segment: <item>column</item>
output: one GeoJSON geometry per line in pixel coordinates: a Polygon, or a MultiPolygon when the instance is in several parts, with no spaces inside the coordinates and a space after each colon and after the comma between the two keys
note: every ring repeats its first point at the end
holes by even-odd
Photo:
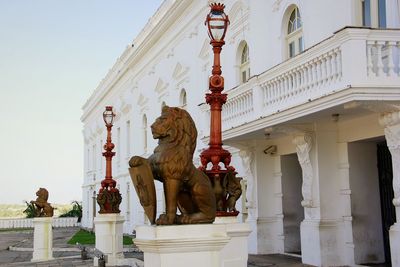
{"type": "Polygon", "coordinates": [[[33,256],[31,260],[33,262],[44,261],[48,261],[53,259],[52,230],[52,217],[38,217],[33,219],[34,229],[34,237],[33,252],[33,256]]]}
{"type": "Polygon", "coordinates": [[[400,111],[387,114],[381,116],[380,123],[386,128],[384,129],[387,145],[391,153],[392,158],[393,178],[393,186],[394,194],[393,205],[395,206],[396,214],[396,223],[391,226],[389,233],[391,254],[392,260],[392,266],[400,266],[400,200],[400,111]]]}
{"type": "Polygon", "coordinates": [[[255,242],[249,242],[249,252],[254,254],[257,253],[257,216],[257,197],[256,186],[257,182],[254,173],[254,156],[255,158],[254,148],[240,150],[239,155],[241,159],[244,170],[244,177],[247,182],[247,187],[246,192],[242,192],[242,201],[244,201],[247,209],[248,215],[246,222],[250,225],[252,232],[249,240],[253,241],[255,242]]]}

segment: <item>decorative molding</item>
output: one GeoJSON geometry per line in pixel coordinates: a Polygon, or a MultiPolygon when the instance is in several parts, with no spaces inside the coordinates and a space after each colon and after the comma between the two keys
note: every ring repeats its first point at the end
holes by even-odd
{"type": "Polygon", "coordinates": [[[280,5],[282,1],[283,0],[277,0],[273,3],[272,7],[272,11],[275,12],[276,12],[280,9],[280,5]]]}
{"type": "Polygon", "coordinates": [[[155,66],[151,67],[148,73],[149,76],[155,74],[155,66]]]}
{"type": "Polygon", "coordinates": [[[352,101],[352,102],[344,104],[344,109],[364,108],[373,112],[382,113],[384,114],[389,113],[395,112],[400,110],[400,104],[394,104],[382,101],[352,101]]]}
{"type": "Polygon", "coordinates": [[[256,206],[255,191],[255,186],[256,180],[255,182],[254,163],[255,155],[254,148],[250,148],[248,149],[244,149],[240,150],[239,155],[242,161],[242,164],[245,170],[244,173],[247,181],[246,200],[246,206],[249,210],[248,211],[249,215],[248,218],[249,220],[254,219],[256,218],[255,209],[257,205],[256,206]]]}
{"type": "Polygon", "coordinates": [[[132,94],[138,89],[138,85],[137,81],[134,81],[133,77],[131,83],[133,84],[132,89],[131,87],[130,91],[132,94]]]}
{"type": "Polygon", "coordinates": [[[144,94],[140,94],[137,101],[137,105],[141,107],[142,109],[148,102],[148,98],[144,96],[142,95],[144,94]]]}
{"type": "Polygon", "coordinates": [[[165,83],[161,78],[159,79],[158,79],[155,89],[155,90],[160,96],[165,90],[166,92],[167,86],[168,88],[169,83],[165,83]]]}
{"type": "Polygon", "coordinates": [[[174,56],[174,48],[171,48],[168,53],[167,52],[166,58],[170,58],[174,56]]]}
{"type": "Polygon", "coordinates": [[[186,74],[188,73],[189,69],[189,67],[183,67],[181,63],[178,62],[176,65],[172,74],[172,77],[176,80],[180,79],[181,78],[186,74]]]}
{"type": "Polygon", "coordinates": [[[192,38],[198,35],[198,25],[196,25],[192,31],[188,34],[188,38],[192,38]]]}
{"type": "Polygon", "coordinates": [[[308,208],[312,208],[313,206],[312,188],[313,182],[313,168],[311,163],[310,154],[312,147],[312,143],[313,139],[311,133],[307,132],[303,132],[305,133],[298,134],[293,137],[293,142],[296,146],[296,149],[299,162],[302,169],[302,178],[303,176],[302,189],[303,200],[301,203],[302,206],[308,208]]]}
{"type": "Polygon", "coordinates": [[[203,43],[202,47],[198,56],[200,58],[204,60],[206,60],[208,57],[209,59],[211,48],[209,39],[205,39],[203,43]]]}

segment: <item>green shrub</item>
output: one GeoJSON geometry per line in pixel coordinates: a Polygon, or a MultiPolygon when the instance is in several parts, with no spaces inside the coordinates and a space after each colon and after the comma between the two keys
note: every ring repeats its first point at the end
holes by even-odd
{"type": "Polygon", "coordinates": [[[82,214],[82,204],[77,201],[73,201],[72,203],[73,205],[71,210],[67,212],[60,215],[59,217],[78,217],[78,222],[81,222],[82,214]]]}

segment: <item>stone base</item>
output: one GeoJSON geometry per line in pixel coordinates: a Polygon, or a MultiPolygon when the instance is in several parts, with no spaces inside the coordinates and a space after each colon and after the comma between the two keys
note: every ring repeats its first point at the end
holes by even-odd
{"type": "Polygon", "coordinates": [[[229,242],[223,249],[221,253],[222,257],[223,265],[220,266],[229,267],[248,267],[247,259],[248,261],[248,237],[251,232],[250,224],[246,223],[227,223],[223,225],[225,225],[226,229],[226,233],[230,238],[229,242]]]}
{"type": "MultiPolygon", "coordinates": [[[[95,230],[95,234],[96,238],[95,245],[96,249],[100,250],[105,256],[107,266],[116,266],[120,265],[124,257],[123,254],[123,229],[124,217],[114,213],[115,214],[99,214],[94,218],[95,230]]],[[[98,258],[94,256],[94,266],[98,266],[98,258]]]]}
{"type": "MultiPolygon", "coordinates": [[[[225,225],[221,224],[196,224],[196,225],[162,226],[140,226],[136,228],[136,236],[135,243],[144,253],[144,261],[145,267],[205,267],[215,267],[224,266],[222,253],[222,249],[227,245],[230,239],[225,225]]],[[[224,265],[227,266],[240,266],[238,265],[224,265]]],[[[233,252],[230,256],[234,256],[233,252]]]]}
{"type": "Polygon", "coordinates": [[[33,252],[33,256],[31,260],[33,262],[44,261],[48,261],[53,259],[52,233],[52,217],[39,217],[33,219],[34,229],[34,237],[33,252]]]}
{"type": "Polygon", "coordinates": [[[346,257],[339,248],[343,242],[340,238],[341,223],[337,221],[326,221],[305,219],[301,223],[300,227],[301,235],[302,263],[315,266],[344,266],[346,265],[345,261],[346,257]]]}
{"type": "Polygon", "coordinates": [[[400,223],[398,222],[396,223],[390,227],[389,234],[390,241],[391,259],[392,263],[391,261],[393,267],[399,267],[400,265],[400,223]]]}

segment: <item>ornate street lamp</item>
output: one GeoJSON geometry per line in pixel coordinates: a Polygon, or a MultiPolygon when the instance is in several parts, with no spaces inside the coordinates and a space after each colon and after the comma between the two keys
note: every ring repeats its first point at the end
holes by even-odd
{"type": "Polygon", "coordinates": [[[105,179],[101,183],[101,187],[97,196],[97,202],[100,207],[99,213],[103,214],[106,213],[120,213],[119,206],[121,202],[122,198],[120,193],[116,186],[116,181],[112,177],[112,158],[115,154],[115,152],[112,152],[115,146],[111,140],[111,129],[113,126],[113,122],[115,115],[112,106],[106,106],[106,109],[103,113],[103,118],[105,125],[107,129],[107,138],[106,142],[104,146],[105,152],[101,153],[106,159],[106,172],[105,179]]]}
{"type": "Polygon", "coordinates": [[[236,173],[234,167],[230,166],[231,158],[230,152],[222,148],[222,134],[221,119],[222,105],[227,101],[227,94],[220,93],[224,90],[224,79],[221,75],[220,55],[222,47],[225,43],[224,39],[229,23],[228,17],[224,12],[225,5],[218,3],[212,3],[210,6],[211,10],[206,19],[205,23],[208,29],[208,33],[211,40],[210,43],[212,45],[214,54],[214,62],[212,70],[212,74],[209,80],[209,88],[211,92],[206,94],[206,102],[210,105],[211,115],[209,147],[200,153],[201,164],[200,169],[204,171],[208,176],[212,183],[216,197],[217,205],[217,216],[236,216],[238,213],[234,206],[235,202],[241,196],[240,179],[235,177],[236,173]],[[211,169],[207,169],[207,165],[211,162],[211,169]],[[220,163],[223,163],[224,168],[221,168],[220,163]]]}

